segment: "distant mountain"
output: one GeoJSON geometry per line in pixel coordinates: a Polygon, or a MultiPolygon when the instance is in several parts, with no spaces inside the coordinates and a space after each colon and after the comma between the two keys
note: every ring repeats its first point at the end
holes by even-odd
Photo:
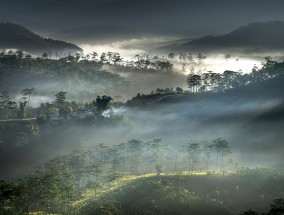
{"type": "Polygon", "coordinates": [[[116,25],[91,25],[89,26],[84,26],[75,28],[67,29],[57,33],[52,34],[51,36],[57,38],[73,42],[80,43],[87,43],[94,44],[98,43],[115,41],[125,39],[129,39],[138,38],[142,37],[142,34],[137,30],[136,29],[124,26],[116,25]]]}
{"type": "Polygon", "coordinates": [[[267,22],[252,23],[247,25],[239,28],[227,34],[219,36],[207,36],[197,39],[191,41],[183,44],[173,44],[168,46],[164,46],[157,49],[159,51],[179,51],[202,52],[210,52],[226,50],[230,50],[234,51],[251,53],[254,52],[277,51],[284,50],[284,21],[271,21],[267,22]]]}
{"type": "Polygon", "coordinates": [[[0,49],[19,49],[30,53],[36,55],[40,55],[44,53],[51,53],[51,51],[54,55],[56,51],[59,55],[66,54],[70,54],[68,53],[74,54],[77,52],[82,52],[82,49],[77,46],[73,44],[61,41],[42,37],[19,25],[14,24],[10,23],[0,23],[0,49]]]}
{"type": "Polygon", "coordinates": [[[164,42],[153,43],[152,45],[156,47],[174,47],[178,45],[182,45],[186,43],[188,43],[194,40],[196,38],[184,38],[182,39],[172,40],[164,42]]]}

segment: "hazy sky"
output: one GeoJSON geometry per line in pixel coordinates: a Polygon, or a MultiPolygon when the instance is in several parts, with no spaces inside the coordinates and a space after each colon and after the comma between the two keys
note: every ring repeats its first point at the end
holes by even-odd
{"type": "Polygon", "coordinates": [[[43,33],[54,32],[73,27],[95,24],[115,24],[133,27],[143,32],[164,33],[172,33],[193,36],[199,36],[207,34],[216,34],[225,33],[250,22],[274,20],[284,20],[284,15],[283,11],[284,5],[284,0],[193,0],[140,0],[142,1],[130,0],[34,0],[0,0],[0,22],[13,22],[24,25],[32,30],[43,33]]]}

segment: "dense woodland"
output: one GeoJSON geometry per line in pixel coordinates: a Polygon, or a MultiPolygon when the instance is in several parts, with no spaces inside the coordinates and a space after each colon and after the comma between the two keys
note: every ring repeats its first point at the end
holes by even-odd
{"type": "Polygon", "coordinates": [[[5,89],[1,94],[0,109],[1,113],[0,146],[1,163],[8,163],[9,159],[23,156],[21,162],[26,159],[33,159],[24,156],[25,152],[37,149],[43,151],[36,156],[43,156],[44,152],[56,147],[62,141],[68,142],[69,153],[58,153],[46,162],[36,165],[35,170],[28,173],[24,172],[25,177],[17,180],[3,180],[0,184],[0,197],[1,214],[31,214],[37,212],[43,214],[182,214],[190,213],[207,214],[213,211],[217,214],[257,214],[257,212],[269,214],[284,214],[284,178],[283,169],[249,169],[238,165],[238,161],[231,159],[234,153],[228,140],[218,137],[201,142],[194,140],[178,144],[164,144],[163,137],[151,140],[132,139],[123,143],[118,140],[110,145],[102,143],[94,145],[92,150],[87,150],[75,143],[84,142],[85,130],[92,131],[104,126],[136,126],[133,122],[129,122],[121,115],[113,115],[105,117],[103,113],[113,107],[133,106],[135,100],[168,94],[191,95],[201,96],[208,93],[224,95],[235,89],[245,89],[244,86],[252,86],[283,75],[284,62],[275,62],[268,56],[260,69],[254,68],[250,75],[232,71],[226,71],[220,74],[212,72],[191,73],[183,79],[189,89],[168,87],[154,89],[150,95],[138,95],[126,103],[116,102],[107,92],[90,94],[94,98],[88,102],[73,101],[68,98],[69,94],[77,93],[82,96],[77,86],[85,86],[87,79],[92,86],[102,85],[110,90],[127,90],[130,84],[118,74],[101,70],[102,66],[106,65],[125,72],[154,73],[171,73],[173,69],[170,62],[146,57],[136,56],[134,61],[123,61],[118,53],[105,53],[99,56],[96,52],[88,56],[69,56],[58,59],[50,59],[47,53],[36,59],[19,51],[0,54],[1,89],[5,89]],[[37,91],[34,81],[41,80],[57,81],[61,79],[71,86],[76,85],[74,92],[66,90],[58,91],[52,95],[52,101],[39,104],[37,108],[30,105],[37,91]],[[20,93],[22,98],[19,102],[12,97],[20,93]],[[69,133],[75,133],[74,137],[69,133]],[[250,198],[244,198],[245,194],[250,198]]]}

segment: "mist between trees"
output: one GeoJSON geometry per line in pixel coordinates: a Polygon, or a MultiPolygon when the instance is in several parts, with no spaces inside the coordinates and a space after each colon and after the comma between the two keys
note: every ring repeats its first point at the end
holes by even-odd
{"type": "MultiPolygon", "coordinates": [[[[30,212],[69,214],[75,213],[88,214],[94,213],[105,214],[109,211],[113,214],[133,214],[133,210],[156,214],[167,213],[180,209],[188,211],[187,205],[198,205],[199,210],[205,204],[208,211],[211,207],[225,214],[239,213],[249,208],[255,208],[262,212],[268,211],[271,201],[283,198],[283,175],[281,171],[283,160],[282,132],[283,122],[283,62],[277,62],[267,57],[262,69],[255,68],[251,74],[245,74],[229,71],[219,74],[211,72],[189,74],[187,78],[183,75],[181,80],[188,85],[188,90],[180,87],[159,87],[150,94],[139,93],[126,103],[111,95],[95,91],[91,96],[93,100],[88,102],[72,101],[68,96],[75,92],[84,97],[77,88],[71,92],[67,90],[48,91],[51,101],[39,103],[37,108],[30,105],[40,89],[32,84],[38,79],[55,80],[59,77],[72,85],[83,86],[87,78],[98,84],[102,83],[110,86],[109,91],[127,91],[129,86],[123,77],[117,74],[98,70],[105,66],[125,73],[134,72],[140,77],[155,74],[159,77],[173,75],[172,71],[150,68],[150,63],[147,68],[138,55],[133,67],[110,62],[91,61],[70,56],[57,60],[47,59],[47,55],[34,59],[29,56],[23,57],[20,52],[0,55],[2,74],[1,85],[11,89],[13,95],[21,93],[21,100],[17,102],[4,90],[1,95],[0,169],[2,178],[23,179],[11,182],[1,181],[1,212],[9,214],[26,214],[30,212]],[[147,202],[147,207],[140,202],[128,203],[139,193],[135,188],[146,191],[141,198],[147,202]],[[247,170],[243,165],[254,167],[258,166],[279,167],[279,169],[265,169],[247,170]],[[15,89],[23,86],[17,84],[17,75],[24,78],[25,86],[15,93],[15,89]],[[91,189],[94,200],[86,198],[87,189],[91,189]],[[198,182],[204,179],[202,185],[213,183],[206,191],[198,182]],[[248,200],[242,197],[247,194],[252,197],[248,200]],[[170,202],[174,202],[173,207],[167,207],[170,202]],[[156,192],[150,195],[153,186],[156,192]]],[[[281,200],[274,203],[277,207],[282,204],[281,200]]]]}
{"type": "MultiPolygon", "coordinates": [[[[109,146],[102,144],[94,145],[95,151],[76,150],[56,157],[47,162],[40,165],[24,178],[13,182],[1,181],[0,185],[1,199],[1,213],[6,214],[27,214],[38,211],[43,211],[47,214],[57,213],[62,214],[90,214],[94,213],[103,214],[106,210],[113,214],[131,214],[136,210],[140,210],[147,214],[147,210],[154,210],[159,214],[162,210],[169,211],[177,209],[166,204],[170,197],[178,209],[180,215],[183,210],[197,210],[203,214],[213,213],[203,209],[200,201],[204,201],[202,205],[210,206],[214,213],[229,214],[251,207],[255,207],[263,211],[273,199],[282,195],[284,190],[279,187],[283,185],[283,173],[279,170],[258,169],[250,170],[243,167],[239,168],[230,157],[231,152],[229,142],[221,138],[202,143],[191,141],[178,147],[171,147],[163,143],[162,139],[157,139],[149,141],[144,141],[133,139],[125,143],[109,146]],[[137,195],[141,198],[146,198],[139,193],[139,189],[145,189],[145,194],[156,200],[147,206],[131,205],[130,195],[132,189],[137,189],[137,195]],[[239,192],[247,193],[254,201],[243,201],[243,197],[239,196],[239,192]],[[195,205],[185,209],[179,201],[189,201],[183,204],[195,205]],[[150,187],[160,197],[156,199],[150,191],[150,187]],[[256,206],[259,201],[265,202],[266,206],[256,206]],[[90,191],[92,198],[87,196],[90,191]],[[260,180],[255,184],[255,179],[260,180]]],[[[277,214],[283,210],[282,199],[277,199],[269,214],[277,214]]]]}
{"type": "MultiPolygon", "coordinates": [[[[74,55],[58,56],[55,58],[51,58],[51,54],[45,53],[40,57],[36,58],[20,50],[8,51],[3,50],[0,54],[1,79],[0,86],[2,90],[8,90],[12,98],[19,94],[23,89],[35,88],[37,92],[37,102],[32,102],[32,106],[36,106],[57,92],[63,89],[68,93],[70,98],[77,101],[84,102],[88,101],[99,95],[105,94],[113,97],[117,96],[121,96],[121,100],[125,101],[139,92],[144,93],[148,93],[156,88],[179,87],[185,88],[190,82],[189,91],[213,91],[246,85],[252,83],[277,75],[279,71],[274,69],[269,71],[269,68],[281,67],[281,62],[277,62],[268,57],[260,69],[255,66],[252,68],[253,74],[242,73],[240,70],[228,70],[223,73],[213,71],[215,70],[205,63],[208,57],[203,54],[198,54],[195,60],[192,54],[185,53],[181,53],[178,58],[173,59],[170,52],[169,57],[150,55],[145,54],[141,55],[137,54],[130,59],[123,59],[118,52],[106,52],[99,54],[95,52],[85,55],[80,54],[74,55]],[[191,81],[186,83],[185,76],[189,72],[191,81]]],[[[229,64],[233,57],[227,54],[223,59],[224,62],[229,64]]]]}

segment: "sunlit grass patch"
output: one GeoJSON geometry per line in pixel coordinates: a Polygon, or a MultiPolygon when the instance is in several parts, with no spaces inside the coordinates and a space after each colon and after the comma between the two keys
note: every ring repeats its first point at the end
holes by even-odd
{"type": "Polygon", "coordinates": [[[82,194],[80,200],[74,201],[72,205],[77,206],[75,205],[83,204],[87,201],[93,199],[99,198],[105,194],[107,193],[121,188],[136,180],[145,178],[157,178],[157,180],[162,179],[159,177],[172,176],[204,176],[210,174],[214,174],[218,175],[222,174],[222,171],[182,171],[182,172],[160,173],[159,175],[156,173],[150,173],[139,175],[127,175],[108,183],[102,184],[100,185],[96,188],[91,188],[85,189],[85,190],[82,194]]]}

